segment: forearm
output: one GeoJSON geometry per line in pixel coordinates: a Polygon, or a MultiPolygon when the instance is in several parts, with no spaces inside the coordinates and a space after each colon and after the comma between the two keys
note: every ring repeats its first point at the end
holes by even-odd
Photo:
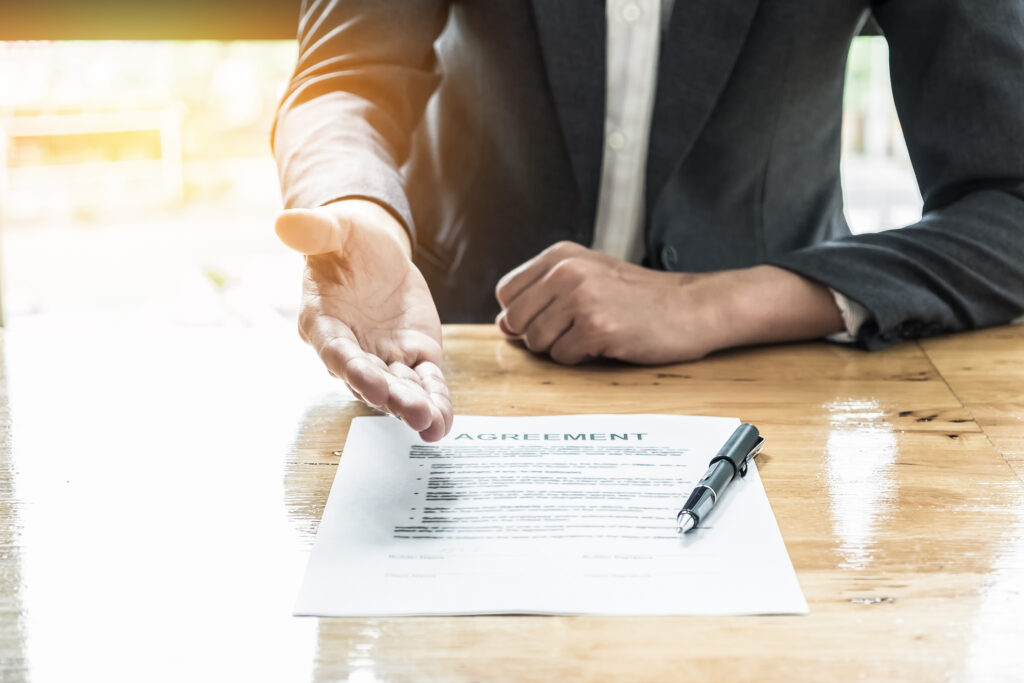
{"type": "Polygon", "coordinates": [[[748,345],[817,339],[845,329],[842,319],[833,297],[827,287],[786,270],[772,266],[763,265],[745,269],[715,272],[699,277],[691,286],[696,289],[692,294],[702,301],[708,312],[710,344],[713,350],[748,345]]]}
{"type": "Polygon", "coordinates": [[[550,354],[559,363],[574,364],[589,358],[606,357],[644,365],[695,360],[720,349],[746,345],[819,338],[844,329],[840,313],[828,288],[772,265],[702,274],[657,271],[626,263],[573,243],[557,243],[500,280],[496,294],[503,309],[496,322],[506,335],[521,339],[531,351],[550,354]]]}
{"type": "Polygon", "coordinates": [[[767,254],[768,262],[827,285],[865,307],[870,314],[856,336],[858,344],[874,350],[902,340],[1005,323],[1024,313],[1024,155],[1019,154],[1024,140],[1024,17],[1022,2],[990,2],[982,13],[971,0],[902,0],[898,2],[872,2],[872,11],[887,38],[893,95],[924,203],[922,220],[913,225],[877,233],[863,233],[823,242],[785,253],[767,254]]]}
{"type": "Polygon", "coordinates": [[[387,205],[411,227],[412,219],[401,174],[390,143],[369,121],[378,109],[370,103],[347,92],[335,92],[298,104],[285,104],[279,112],[274,132],[273,143],[285,208],[315,208],[345,197],[357,196],[370,198],[387,205]]]}
{"type": "Polygon", "coordinates": [[[865,306],[871,314],[857,340],[868,348],[879,348],[900,340],[1005,323],[1024,312],[1024,263],[1019,256],[1024,235],[1024,183],[1020,191],[988,190],[974,191],[947,206],[929,211],[918,224],[900,229],[856,235],[815,245],[772,259],[773,263],[811,278],[833,288],[865,306]]]}
{"type": "Polygon", "coordinates": [[[414,230],[400,169],[409,152],[410,136],[438,82],[433,44],[444,27],[448,12],[447,0],[425,0],[411,3],[366,2],[303,3],[298,64],[279,108],[271,139],[278,166],[286,208],[315,208],[344,197],[368,197],[388,207],[410,231],[414,230]]]}

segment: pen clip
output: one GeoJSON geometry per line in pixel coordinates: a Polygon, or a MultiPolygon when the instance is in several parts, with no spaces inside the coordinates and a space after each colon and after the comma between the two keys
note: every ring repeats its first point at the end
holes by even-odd
{"type": "Polygon", "coordinates": [[[748,462],[756,457],[761,451],[765,442],[765,438],[762,436],[759,437],[745,458],[739,470],[740,477],[745,477],[748,470],[748,462]]]}

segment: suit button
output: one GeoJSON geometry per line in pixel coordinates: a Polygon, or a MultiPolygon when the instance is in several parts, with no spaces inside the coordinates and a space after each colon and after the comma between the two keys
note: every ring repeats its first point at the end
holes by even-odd
{"type": "Polygon", "coordinates": [[[675,248],[670,245],[664,245],[661,250],[661,263],[665,270],[674,270],[678,264],[678,254],[675,248]]]}
{"type": "Polygon", "coordinates": [[[621,151],[627,146],[627,139],[625,134],[617,130],[609,134],[606,141],[609,148],[615,151],[621,151]]]}

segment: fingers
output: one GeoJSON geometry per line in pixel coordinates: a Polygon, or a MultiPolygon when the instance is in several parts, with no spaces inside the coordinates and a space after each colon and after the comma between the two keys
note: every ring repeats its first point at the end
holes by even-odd
{"type": "Polygon", "coordinates": [[[304,209],[290,209],[282,212],[277,218],[275,229],[278,236],[286,245],[303,254],[312,255],[342,250],[347,233],[347,223],[324,211],[304,209]]]}
{"type": "Polygon", "coordinates": [[[390,365],[389,369],[393,379],[390,384],[391,396],[388,406],[412,428],[419,432],[421,437],[427,441],[435,441],[443,437],[450,430],[453,418],[453,410],[447,386],[440,369],[433,362],[425,361],[413,368],[397,362],[390,365]]]}
{"type": "Polygon", "coordinates": [[[496,287],[496,297],[504,309],[525,290],[539,279],[555,264],[565,259],[590,253],[592,251],[576,243],[563,241],[550,246],[538,255],[514,269],[501,278],[496,287]]]}
{"type": "Polygon", "coordinates": [[[421,385],[427,393],[433,405],[437,409],[439,420],[434,420],[428,428],[420,432],[421,437],[427,441],[433,441],[441,438],[450,431],[452,425],[454,412],[447,385],[440,369],[436,364],[428,361],[417,365],[416,372],[420,379],[421,385]]]}
{"type": "Polygon", "coordinates": [[[329,372],[345,381],[356,395],[373,407],[381,408],[386,406],[391,393],[387,370],[375,363],[372,356],[364,352],[345,327],[339,323],[343,330],[324,330],[336,326],[325,323],[321,325],[311,334],[310,343],[317,352],[329,372]]]}
{"type": "Polygon", "coordinates": [[[507,336],[520,337],[529,329],[538,315],[571,290],[585,277],[585,267],[583,259],[566,258],[552,263],[553,254],[546,251],[539,257],[540,261],[524,264],[528,269],[518,274],[514,270],[507,285],[499,284],[498,293],[503,309],[495,320],[500,328],[507,336]]]}
{"type": "Polygon", "coordinates": [[[581,331],[580,326],[573,325],[552,344],[549,351],[549,355],[555,362],[565,365],[574,365],[589,360],[595,357],[587,352],[589,339],[581,331]]]}
{"type": "Polygon", "coordinates": [[[550,351],[553,344],[573,326],[573,314],[565,299],[561,299],[546,308],[535,317],[523,335],[522,339],[528,349],[536,353],[546,353],[550,351]]]}
{"type": "Polygon", "coordinates": [[[356,341],[349,328],[336,319],[321,315],[307,329],[308,339],[331,374],[344,380],[356,397],[371,406],[394,415],[418,432],[424,440],[433,441],[441,438],[450,430],[453,412],[447,386],[438,365],[428,361],[420,363],[415,370],[397,361],[387,365],[378,357],[363,350],[356,341]]]}
{"type": "Polygon", "coordinates": [[[556,298],[557,293],[542,277],[525,290],[499,313],[497,320],[500,329],[509,336],[520,336],[524,334],[539,314],[550,306],[556,298]]]}
{"type": "Polygon", "coordinates": [[[496,297],[500,305],[505,308],[528,287],[541,277],[547,269],[547,265],[544,260],[544,253],[515,268],[500,279],[495,290],[496,297]]]}
{"type": "MultiPolygon", "coordinates": [[[[495,319],[499,329],[509,337],[520,338],[531,351],[549,354],[557,363],[576,364],[603,355],[609,335],[614,336],[614,325],[609,324],[606,308],[612,305],[609,299],[609,277],[620,262],[574,243],[564,242],[554,245],[502,278],[495,292],[503,309],[495,319]]],[[[628,307],[635,305],[628,298],[618,304],[628,307]]]]}
{"type": "Polygon", "coordinates": [[[576,290],[585,284],[586,280],[600,275],[593,262],[587,259],[569,257],[555,263],[540,277],[530,284],[508,303],[496,319],[499,329],[508,336],[522,339],[530,350],[541,353],[547,352],[555,340],[571,326],[574,315],[578,312],[576,290]]]}
{"type": "MultiPolygon", "coordinates": [[[[385,408],[406,423],[409,427],[418,432],[428,429],[439,417],[438,411],[431,403],[426,393],[416,380],[394,374],[395,369],[393,364],[388,379],[389,394],[385,408]]],[[[415,375],[407,366],[403,366],[406,370],[415,375]]]]}
{"type": "Polygon", "coordinates": [[[289,209],[279,214],[275,226],[276,233],[286,245],[303,254],[314,255],[343,250],[349,242],[354,230],[362,231],[369,230],[376,236],[390,236],[406,258],[411,258],[411,244],[409,235],[401,223],[386,209],[376,202],[354,198],[348,198],[313,209],[289,209]]]}

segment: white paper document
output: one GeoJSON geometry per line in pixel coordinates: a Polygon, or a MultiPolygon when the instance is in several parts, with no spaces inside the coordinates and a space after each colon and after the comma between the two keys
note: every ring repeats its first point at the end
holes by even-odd
{"type": "Polygon", "coordinates": [[[437,443],[423,443],[413,431],[391,417],[354,417],[315,541],[295,611],[299,615],[346,616],[513,613],[632,615],[717,615],[806,613],[808,609],[754,463],[745,478],[737,477],[702,524],[688,534],[677,534],[675,516],[713,456],[739,424],[737,419],[664,415],[578,415],[531,417],[457,416],[450,434],[437,443]]]}

